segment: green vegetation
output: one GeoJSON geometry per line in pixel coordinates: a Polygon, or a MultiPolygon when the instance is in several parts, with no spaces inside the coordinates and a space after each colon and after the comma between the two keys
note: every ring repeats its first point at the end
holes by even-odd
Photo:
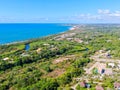
{"type": "MultiPolygon", "coordinates": [[[[63,38],[65,39],[59,40],[57,40],[54,38],[61,35],[56,35],[39,39],[30,41],[28,42],[15,44],[7,45],[1,45],[0,48],[0,90],[58,90],[56,89],[61,90],[66,87],[66,90],[70,90],[71,85],[74,83],[74,78],[77,77],[81,76],[85,73],[83,68],[89,63],[93,61],[89,57],[94,54],[96,51],[101,50],[111,51],[110,53],[115,60],[115,58],[119,59],[120,57],[120,46],[119,48],[120,42],[120,28],[116,25],[87,25],[85,26],[80,26],[77,30],[69,31],[62,34],[76,33],[76,35],[68,37],[63,38]],[[26,43],[30,43],[30,48],[27,52],[24,48],[26,43]],[[78,38],[84,41],[81,43],[78,42],[73,39],[74,38],[78,38]],[[66,38],[71,38],[74,40],[69,40],[66,38]],[[57,62],[57,59],[61,59],[59,60],[57,62]]],[[[112,88],[111,81],[112,83],[114,82],[107,79],[105,80],[106,84],[104,84],[104,87],[108,87],[112,88]]],[[[75,88],[78,90],[84,90],[79,85],[75,88]]],[[[94,87],[92,87],[91,90],[94,90],[94,87]]]]}

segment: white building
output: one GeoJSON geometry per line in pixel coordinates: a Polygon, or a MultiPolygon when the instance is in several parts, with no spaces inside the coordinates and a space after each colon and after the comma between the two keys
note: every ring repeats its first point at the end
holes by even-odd
{"type": "Polygon", "coordinates": [[[118,64],[118,68],[120,69],[120,64],[118,64]]]}
{"type": "Polygon", "coordinates": [[[115,64],[114,63],[108,63],[108,66],[113,67],[111,68],[115,67],[115,64]]]}
{"type": "Polygon", "coordinates": [[[10,59],[9,58],[7,57],[2,60],[6,61],[10,59]]]}

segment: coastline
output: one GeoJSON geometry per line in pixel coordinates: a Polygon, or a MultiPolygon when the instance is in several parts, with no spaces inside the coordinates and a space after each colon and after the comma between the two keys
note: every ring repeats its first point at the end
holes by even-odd
{"type": "MultiPolygon", "coordinates": [[[[15,44],[28,43],[34,41],[38,39],[46,38],[54,35],[47,35],[47,36],[40,37],[36,38],[29,39],[29,40],[17,41],[8,43],[2,44],[0,44],[0,46],[9,45],[15,44]]],[[[55,35],[57,34],[53,34],[55,35]]]]}
{"type": "Polygon", "coordinates": [[[0,46],[9,45],[19,44],[23,43],[27,43],[40,39],[50,37],[56,35],[62,34],[72,30],[75,30],[77,26],[73,25],[69,25],[72,26],[67,30],[62,32],[56,33],[58,34],[53,34],[39,37],[38,38],[34,38],[26,40],[17,41],[3,44],[0,44],[0,46]]]}

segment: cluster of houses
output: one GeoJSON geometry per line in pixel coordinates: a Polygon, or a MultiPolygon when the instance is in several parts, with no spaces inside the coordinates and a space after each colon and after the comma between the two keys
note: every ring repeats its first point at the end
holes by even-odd
{"type": "MultiPolygon", "coordinates": [[[[85,82],[86,81],[82,81],[81,83],[80,81],[80,87],[85,88],[91,88],[91,85],[90,84],[85,82]]],[[[95,89],[98,90],[104,90],[104,88],[100,85],[96,85],[95,89]]]]}
{"type": "Polygon", "coordinates": [[[98,54],[100,56],[98,57],[106,58],[110,58],[108,59],[112,58],[111,54],[110,53],[111,51],[110,50],[106,52],[105,50],[100,50],[94,54],[98,54]]]}
{"type": "Polygon", "coordinates": [[[76,35],[76,33],[65,33],[67,34],[63,34],[58,36],[53,39],[57,40],[64,40],[65,39],[76,35]]]}
{"type": "Polygon", "coordinates": [[[90,58],[93,59],[95,62],[95,64],[91,67],[88,69],[86,69],[86,71],[88,74],[92,74],[92,70],[93,71],[96,73],[108,75],[113,75],[113,69],[116,70],[114,69],[119,70],[120,70],[120,60],[117,60],[111,59],[112,57],[110,53],[110,50],[106,52],[105,50],[100,50],[97,52],[96,53],[93,57],[90,58]]]}
{"type": "Polygon", "coordinates": [[[111,62],[106,64],[107,63],[104,63],[96,62],[94,66],[93,67],[92,71],[90,72],[94,71],[94,73],[96,73],[108,75],[113,75],[113,69],[118,68],[116,69],[120,69],[120,63],[118,63],[116,64],[111,62]]]}
{"type": "Polygon", "coordinates": [[[96,62],[93,66],[87,69],[85,69],[87,74],[94,74],[107,75],[113,75],[114,71],[113,73],[113,69],[116,70],[114,69],[119,70],[120,70],[120,63],[111,63],[113,62],[106,63],[96,62]]]}
{"type": "Polygon", "coordinates": [[[70,30],[75,30],[80,28],[77,26],[72,26],[74,27],[70,28],[70,30]]]}
{"type": "MultiPolygon", "coordinates": [[[[107,76],[111,76],[111,77],[115,75],[116,75],[116,71],[118,71],[117,74],[118,75],[119,70],[120,72],[120,60],[116,60],[112,59],[112,56],[110,55],[110,51],[107,51],[107,52],[103,50],[101,50],[97,52],[96,53],[95,55],[90,58],[94,60],[93,64],[92,62],[89,67],[83,69],[86,71],[86,75],[88,75],[80,80],[80,81],[84,80],[84,79],[88,81],[89,80],[88,76],[92,76],[89,78],[98,80],[102,80],[104,79],[103,77],[107,76]]],[[[99,85],[94,86],[96,87],[94,88],[97,90],[105,90],[105,88],[101,85],[104,83],[97,82],[93,82],[99,85]]],[[[111,90],[120,90],[120,82],[116,82],[114,84],[113,82],[114,89],[108,89],[111,90]]],[[[80,86],[85,88],[89,88],[86,86],[88,84],[84,81],[80,83],[80,86]]],[[[90,83],[89,86],[91,86],[90,83]]],[[[119,81],[119,79],[117,80],[119,81]]]]}
{"type": "Polygon", "coordinates": [[[79,43],[83,43],[83,40],[79,38],[66,38],[66,40],[70,41],[74,41],[79,43]]]}
{"type": "MultiPolygon", "coordinates": [[[[88,88],[88,89],[92,87],[91,84],[90,84],[85,81],[83,81],[79,83],[80,87],[84,88],[88,88]]],[[[114,90],[120,90],[120,83],[118,82],[116,82],[113,84],[114,88],[113,86],[114,90]]],[[[99,84],[95,86],[95,90],[105,90],[103,86],[99,84]]],[[[111,89],[110,88],[110,90],[111,90],[111,89]]]]}
{"type": "Polygon", "coordinates": [[[80,87],[86,88],[90,88],[92,86],[90,84],[84,81],[80,82],[80,87]]]}
{"type": "Polygon", "coordinates": [[[114,87],[116,90],[120,90],[120,83],[116,82],[114,83],[114,87]]]}
{"type": "Polygon", "coordinates": [[[106,64],[109,66],[107,67],[114,68],[120,69],[120,62],[116,63],[110,63],[106,64]]]}
{"type": "Polygon", "coordinates": [[[95,74],[108,75],[112,75],[113,73],[113,72],[112,68],[107,68],[107,65],[104,63],[96,62],[93,66],[88,69],[86,69],[86,73],[89,74],[95,74]]]}

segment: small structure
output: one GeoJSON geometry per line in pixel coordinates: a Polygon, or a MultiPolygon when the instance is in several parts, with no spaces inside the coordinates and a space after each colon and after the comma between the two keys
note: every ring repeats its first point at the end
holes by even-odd
{"type": "Polygon", "coordinates": [[[75,41],[79,43],[83,43],[83,40],[79,38],[74,38],[74,42],[75,41]]]}
{"type": "Polygon", "coordinates": [[[118,68],[120,69],[120,64],[118,64],[118,68]]]}
{"type": "Polygon", "coordinates": [[[102,63],[100,63],[98,67],[97,65],[98,72],[101,74],[104,74],[106,70],[105,71],[106,67],[106,64],[102,63]]]}
{"type": "Polygon", "coordinates": [[[116,82],[114,83],[114,87],[116,90],[120,90],[120,83],[116,82]]]}
{"type": "Polygon", "coordinates": [[[82,81],[81,83],[80,81],[80,87],[86,88],[90,88],[92,86],[90,84],[85,82],[86,81],[82,81]]]}
{"type": "Polygon", "coordinates": [[[110,68],[106,68],[106,64],[102,63],[100,63],[99,66],[95,67],[97,68],[97,72],[100,74],[112,75],[113,73],[112,69],[110,68]]]}
{"type": "Polygon", "coordinates": [[[111,42],[113,40],[107,40],[107,42],[111,42]]]}
{"type": "Polygon", "coordinates": [[[105,50],[100,50],[98,51],[101,55],[101,53],[105,53],[105,50]]]}
{"type": "Polygon", "coordinates": [[[105,53],[106,58],[111,58],[112,57],[110,53],[111,51],[110,50],[105,53]]]}
{"type": "Polygon", "coordinates": [[[42,44],[45,46],[49,46],[51,44],[44,43],[46,44],[42,44]]]}
{"type": "Polygon", "coordinates": [[[106,69],[105,74],[108,75],[112,75],[113,73],[112,69],[110,68],[106,68],[105,71],[106,69]]]}
{"type": "Polygon", "coordinates": [[[107,68],[106,67],[106,64],[98,62],[96,62],[91,68],[87,69],[86,70],[87,75],[88,74],[92,74],[92,72],[93,70],[93,73],[98,74],[99,73],[100,74],[104,74],[102,73],[103,69],[107,68]]]}
{"type": "Polygon", "coordinates": [[[85,88],[86,87],[86,83],[87,82],[83,81],[81,83],[80,81],[80,86],[85,88]]]}
{"type": "Polygon", "coordinates": [[[66,38],[66,40],[71,41],[74,39],[72,38],[66,38]]]}
{"type": "Polygon", "coordinates": [[[96,88],[96,90],[104,90],[104,89],[101,85],[97,85],[96,88]]]}
{"type": "Polygon", "coordinates": [[[88,74],[92,74],[92,73],[97,74],[104,75],[102,74],[108,75],[112,75],[113,73],[113,72],[112,68],[106,68],[107,65],[104,63],[96,62],[91,68],[87,69],[86,68],[86,73],[88,74]]]}
{"type": "Polygon", "coordinates": [[[43,49],[39,48],[35,51],[38,53],[41,53],[39,52],[43,49]]]}
{"type": "Polygon", "coordinates": [[[107,53],[109,54],[106,54],[107,59],[108,58],[111,58],[111,54],[107,53]]]}
{"type": "Polygon", "coordinates": [[[115,66],[115,64],[113,63],[108,63],[108,66],[114,68],[115,66]]]}
{"type": "Polygon", "coordinates": [[[30,56],[30,55],[26,53],[22,53],[21,55],[22,57],[26,57],[30,56]]]}
{"type": "Polygon", "coordinates": [[[6,61],[10,59],[9,58],[7,57],[2,60],[6,61]]]}

